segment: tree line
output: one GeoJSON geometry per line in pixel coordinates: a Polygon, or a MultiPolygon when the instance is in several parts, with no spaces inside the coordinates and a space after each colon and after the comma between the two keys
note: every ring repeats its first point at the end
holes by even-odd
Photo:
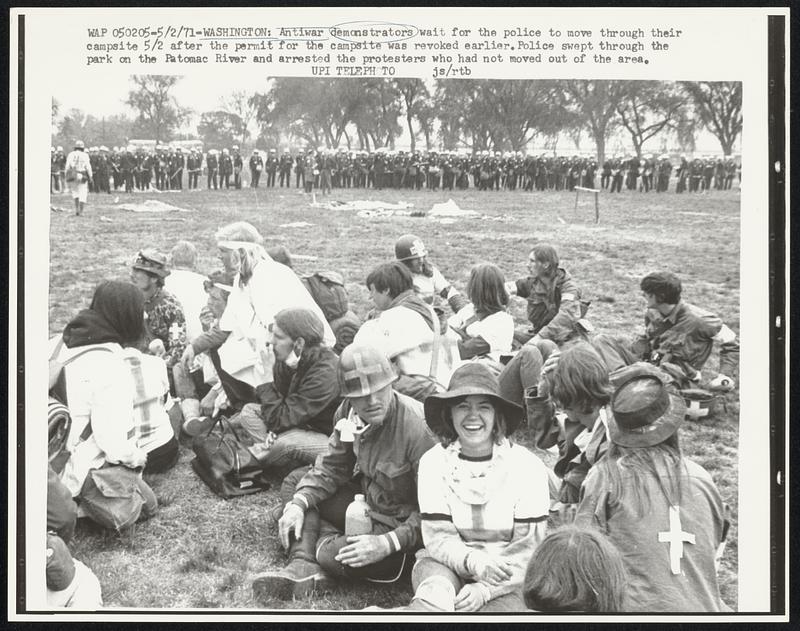
{"type": "Polygon", "coordinates": [[[57,128],[53,143],[68,145],[78,136],[90,145],[124,146],[128,138],[146,138],[164,142],[175,139],[201,139],[207,147],[228,147],[253,142],[259,149],[285,145],[371,150],[394,147],[405,131],[412,151],[418,149],[522,151],[535,139],[555,147],[556,139],[565,135],[579,147],[585,133],[595,143],[598,161],[604,161],[608,139],[618,132],[626,133],[638,158],[648,140],[666,132],[673,133],[682,152],[694,152],[696,134],[703,129],[716,137],[724,154],[730,156],[742,129],[742,86],[740,82],[683,82],[604,80],[483,80],[447,79],[429,84],[420,79],[359,79],[281,78],[266,79],[265,91],[238,91],[221,100],[219,108],[201,113],[195,134],[177,134],[193,112],[176,101],[172,90],[181,77],[168,75],[134,75],[126,103],[134,114],[101,118],[72,109],[59,119],[58,103],[53,103],[53,121],[57,128]],[[251,121],[258,124],[258,136],[251,138],[251,121]]]}

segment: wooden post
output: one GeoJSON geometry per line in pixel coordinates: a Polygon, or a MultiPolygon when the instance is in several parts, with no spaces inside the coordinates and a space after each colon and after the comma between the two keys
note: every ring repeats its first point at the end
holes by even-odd
{"type": "Polygon", "coordinates": [[[595,223],[599,223],[599,189],[590,188],[575,186],[576,195],[575,208],[575,212],[577,212],[579,195],[580,191],[590,192],[594,194],[595,208],[595,223]]]}

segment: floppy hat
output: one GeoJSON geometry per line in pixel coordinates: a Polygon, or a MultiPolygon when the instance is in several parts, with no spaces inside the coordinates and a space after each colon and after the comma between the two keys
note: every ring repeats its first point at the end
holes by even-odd
{"type": "Polygon", "coordinates": [[[491,371],[484,365],[478,362],[469,362],[456,370],[453,374],[446,392],[430,395],[424,401],[425,416],[427,424],[435,434],[441,435],[450,428],[445,415],[447,409],[457,399],[471,395],[484,395],[489,397],[497,409],[501,411],[506,423],[506,436],[511,435],[518,427],[522,421],[523,411],[522,407],[504,398],[498,394],[499,387],[497,379],[491,371]]]}
{"type": "Polygon", "coordinates": [[[619,445],[632,448],[653,446],[662,442],[675,433],[683,422],[685,405],[681,399],[668,390],[665,382],[666,378],[651,368],[633,366],[623,380],[617,381],[617,387],[611,399],[611,414],[608,419],[609,436],[612,442],[619,445]]]}
{"type": "Polygon", "coordinates": [[[153,249],[146,249],[139,252],[131,268],[139,270],[165,278],[171,273],[166,268],[166,257],[153,249]]]}

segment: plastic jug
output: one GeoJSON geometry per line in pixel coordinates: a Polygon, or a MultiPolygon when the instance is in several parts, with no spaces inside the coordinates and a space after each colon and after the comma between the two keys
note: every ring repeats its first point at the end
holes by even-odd
{"type": "Polygon", "coordinates": [[[363,494],[356,494],[353,500],[347,508],[345,518],[345,535],[350,536],[368,534],[372,532],[372,521],[369,515],[369,507],[363,494]]]}

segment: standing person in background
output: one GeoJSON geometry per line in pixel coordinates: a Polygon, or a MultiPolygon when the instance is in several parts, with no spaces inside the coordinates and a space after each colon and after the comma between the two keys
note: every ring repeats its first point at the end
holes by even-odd
{"type": "Polygon", "coordinates": [[[296,184],[296,188],[305,188],[305,173],[307,164],[307,160],[301,151],[295,158],[295,168],[296,184]]]}
{"type": "Polygon", "coordinates": [[[232,159],[233,163],[234,185],[235,189],[241,189],[242,185],[241,173],[243,168],[243,160],[237,145],[234,145],[232,149],[233,153],[232,159]]]}
{"type": "Polygon", "coordinates": [[[253,153],[249,160],[249,167],[251,176],[250,187],[253,188],[258,188],[261,174],[263,170],[263,159],[257,149],[253,149],[253,153]]]}
{"type": "Polygon", "coordinates": [[[202,156],[196,149],[191,149],[187,158],[188,188],[191,190],[198,188],[198,179],[202,164],[202,156]]]}
{"type": "Polygon", "coordinates": [[[291,180],[290,179],[291,170],[293,161],[288,149],[285,149],[281,157],[279,163],[279,181],[280,187],[290,187],[291,180]]]}
{"type": "Polygon", "coordinates": [[[265,165],[265,169],[267,176],[266,187],[275,187],[275,177],[278,166],[278,159],[276,154],[276,150],[273,148],[269,150],[265,165]]]}
{"type": "Polygon", "coordinates": [[[88,195],[88,190],[89,182],[92,177],[92,170],[89,157],[85,152],[85,146],[82,140],[77,140],[74,149],[66,158],[66,179],[69,184],[71,193],[75,204],[75,212],[76,216],[82,215],[88,195]]]}
{"type": "Polygon", "coordinates": [[[51,147],[50,168],[50,193],[55,194],[61,192],[60,186],[59,167],[59,159],[55,147],[51,147]]]}
{"type": "Polygon", "coordinates": [[[217,149],[210,149],[206,156],[207,180],[207,189],[209,190],[213,189],[216,190],[218,186],[218,166],[217,149]]]}
{"type": "Polygon", "coordinates": [[[221,156],[219,160],[220,184],[220,189],[224,187],[229,190],[230,187],[230,177],[233,173],[233,162],[231,157],[227,148],[223,148],[221,156]]]}

